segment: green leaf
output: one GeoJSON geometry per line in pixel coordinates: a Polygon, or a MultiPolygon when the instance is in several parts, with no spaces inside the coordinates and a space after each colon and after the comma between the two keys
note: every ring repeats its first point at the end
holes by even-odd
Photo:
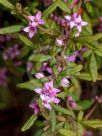
{"type": "Polygon", "coordinates": [[[81,123],[86,126],[88,127],[95,128],[102,128],[102,120],[95,119],[97,120],[83,120],[81,123]]]}
{"type": "Polygon", "coordinates": [[[29,59],[31,61],[43,62],[49,60],[53,58],[49,55],[41,54],[34,54],[30,56],[29,59]]]}
{"type": "Polygon", "coordinates": [[[97,64],[96,59],[94,54],[92,53],[90,60],[90,71],[92,78],[94,82],[97,80],[97,74],[98,76],[97,69],[97,64]]]}
{"type": "Polygon", "coordinates": [[[89,57],[91,55],[92,51],[93,50],[87,50],[89,51],[85,51],[82,55],[84,58],[89,57]]]}
{"type": "Polygon", "coordinates": [[[42,131],[44,130],[40,129],[34,133],[35,134],[31,136],[42,136],[40,135],[44,132],[42,131]]]}
{"type": "MultiPolygon", "coordinates": [[[[82,72],[84,73],[80,73],[80,74],[76,76],[77,78],[82,80],[91,81],[93,80],[91,74],[89,73],[82,72]]],[[[102,76],[100,75],[98,75],[97,78],[97,80],[102,80],[102,76]]]]}
{"type": "Polygon", "coordinates": [[[71,11],[64,2],[60,0],[59,2],[58,0],[58,7],[63,11],[68,12],[66,13],[71,13],[71,11]]]}
{"type": "Polygon", "coordinates": [[[18,84],[17,87],[26,89],[33,90],[37,88],[41,87],[41,85],[42,85],[40,81],[36,80],[35,81],[34,79],[23,83],[18,84]]]}
{"type": "Polygon", "coordinates": [[[22,132],[27,131],[25,130],[31,129],[29,128],[33,125],[37,118],[37,115],[32,115],[27,121],[21,129],[22,132]]]}
{"type": "Polygon", "coordinates": [[[54,132],[56,127],[56,114],[54,109],[53,108],[50,112],[50,119],[52,128],[52,132],[54,132]]]}
{"type": "Polygon", "coordinates": [[[69,67],[63,71],[59,74],[60,76],[73,75],[74,75],[81,71],[83,67],[82,65],[79,65],[71,67],[67,66],[69,67]]]}
{"type": "Polygon", "coordinates": [[[43,13],[43,17],[45,18],[49,15],[56,9],[58,5],[57,2],[54,2],[53,4],[46,9],[43,13]]]}
{"type": "Polygon", "coordinates": [[[76,133],[70,130],[64,129],[60,129],[59,132],[61,134],[64,136],[76,136],[76,133]]]}
{"type": "Polygon", "coordinates": [[[92,12],[92,8],[91,3],[88,2],[86,3],[85,4],[86,9],[89,13],[92,12]]]}
{"type": "Polygon", "coordinates": [[[84,129],[82,124],[80,123],[78,123],[77,128],[78,126],[77,131],[77,135],[75,136],[83,136],[84,134],[84,129]]]}
{"type": "Polygon", "coordinates": [[[86,110],[86,109],[90,108],[93,103],[94,102],[89,100],[86,100],[78,102],[78,109],[82,110],[86,110]]]}
{"type": "Polygon", "coordinates": [[[75,38],[74,39],[75,41],[83,43],[90,43],[94,41],[96,41],[101,38],[102,38],[102,33],[98,33],[100,34],[97,34],[93,36],[83,36],[75,38]]]}
{"type": "Polygon", "coordinates": [[[85,112],[81,111],[78,113],[78,121],[81,121],[83,119],[84,113],[85,112]]]}
{"type": "Polygon", "coordinates": [[[13,4],[12,4],[7,0],[0,0],[0,4],[1,4],[7,8],[12,9],[14,9],[15,8],[13,4]]]}
{"type": "Polygon", "coordinates": [[[98,50],[94,50],[94,53],[99,56],[102,57],[102,51],[98,50]]]}
{"type": "Polygon", "coordinates": [[[19,37],[22,42],[27,46],[33,48],[34,45],[33,44],[31,41],[32,40],[30,40],[25,36],[20,34],[19,37]]]}
{"type": "Polygon", "coordinates": [[[72,115],[72,112],[68,110],[57,105],[55,105],[53,104],[52,106],[55,110],[64,114],[71,115],[72,115]]]}
{"type": "Polygon", "coordinates": [[[8,27],[2,28],[0,30],[0,34],[9,34],[16,33],[22,30],[24,26],[20,25],[13,25],[8,27]]]}

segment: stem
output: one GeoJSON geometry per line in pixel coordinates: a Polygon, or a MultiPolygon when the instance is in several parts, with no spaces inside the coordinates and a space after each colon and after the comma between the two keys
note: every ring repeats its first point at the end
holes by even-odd
{"type": "Polygon", "coordinates": [[[85,119],[91,118],[90,117],[93,113],[97,107],[98,105],[96,102],[95,104],[89,112],[84,118],[85,119]]]}
{"type": "Polygon", "coordinates": [[[39,30],[40,30],[50,35],[51,36],[55,36],[55,33],[50,30],[47,30],[40,26],[38,26],[39,30]]]}
{"type": "Polygon", "coordinates": [[[80,0],[80,2],[77,8],[77,13],[78,13],[82,4],[82,0],[80,0]]]}

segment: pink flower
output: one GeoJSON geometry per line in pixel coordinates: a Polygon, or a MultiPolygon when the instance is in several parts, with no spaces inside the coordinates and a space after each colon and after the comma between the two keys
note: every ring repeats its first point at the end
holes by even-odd
{"type": "Polygon", "coordinates": [[[42,73],[36,73],[35,76],[36,78],[40,79],[44,77],[44,74],[42,73]]]}
{"type": "Polygon", "coordinates": [[[10,47],[6,49],[3,53],[3,59],[6,60],[10,59],[13,60],[19,55],[20,55],[20,51],[19,46],[20,45],[16,44],[12,47],[10,47]]]}
{"type": "Polygon", "coordinates": [[[40,25],[44,24],[44,20],[41,19],[41,12],[40,11],[34,16],[28,16],[29,21],[29,25],[25,28],[23,30],[28,33],[29,33],[29,37],[32,38],[35,34],[37,31],[37,26],[40,25]]]}
{"type": "Polygon", "coordinates": [[[28,33],[29,33],[29,37],[32,38],[35,34],[37,31],[37,29],[34,25],[33,27],[33,23],[29,22],[29,25],[25,28],[23,30],[28,33]]]}
{"type": "Polygon", "coordinates": [[[38,114],[38,113],[40,110],[40,108],[37,102],[37,101],[34,103],[29,105],[29,107],[30,107],[34,110],[34,114],[38,114]]]}
{"type": "Polygon", "coordinates": [[[64,87],[69,87],[69,83],[70,83],[67,78],[63,78],[61,81],[61,85],[64,87]]]}
{"type": "Polygon", "coordinates": [[[32,23],[33,27],[35,27],[39,25],[40,24],[41,25],[45,23],[43,19],[41,19],[41,12],[40,11],[34,16],[28,16],[29,19],[32,23]]]}
{"type": "Polygon", "coordinates": [[[60,46],[64,45],[64,43],[62,39],[58,39],[57,37],[56,41],[56,45],[62,47],[60,46]]]}
{"type": "Polygon", "coordinates": [[[35,89],[35,92],[39,94],[41,99],[42,99],[43,104],[46,108],[50,110],[51,108],[50,103],[54,103],[58,104],[60,101],[57,97],[57,93],[61,91],[61,90],[58,89],[53,87],[53,81],[49,81],[51,82],[47,82],[45,83],[43,88],[41,88],[35,89]]]}
{"type": "Polygon", "coordinates": [[[51,67],[50,67],[48,63],[45,62],[45,64],[44,62],[41,69],[43,72],[46,71],[50,74],[52,74],[52,72],[53,72],[51,67]]]}
{"type": "Polygon", "coordinates": [[[81,16],[76,13],[75,13],[71,16],[65,16],[65,18],[67,21],[71,29],[74,27],[76,27],[78,31],[79,32],[75,35],[76,37],[79,36],[82,30],[82,27],[87,25],[88,23],[82,20],[81,16]]]}

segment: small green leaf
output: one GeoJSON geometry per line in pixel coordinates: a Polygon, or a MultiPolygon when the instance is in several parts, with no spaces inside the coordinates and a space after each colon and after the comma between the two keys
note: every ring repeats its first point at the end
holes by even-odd
{"type": "Polygon", "coordinates": [[[92,53],[90,60],[90,71],[92,78],[94,82],[97,80],[97,74],[98,76],[97,69],[97,64],[96,59],[94,54],[92,53]]]}
{"type": "Polygon", "coordinates": [[[71,13],[71,10],[66,6],[68,5],[64,4],[66,3],[61,0],[59,1],[58,2],[58,6],[61,10],[66,12],[67,13],[71,13]]]}
{"type": "Polygon", "coordinates": [[[20,25],[13,25],[8,27],[2,28],[0,30],[0,34],[9,34],[16,33],[22,30],[24,26],[20,25]]]}
{"type": "MultiPolygon", "coordinates": [[[[82,72],[84,73],[80,73],[80,74],[76,76],[77,78],[82,80],[91,81],[93,80],[91,74],[89,73],[82,72]]],[[[97,80],[102,80],[102,76],[100,75],[98,75],[97,78],[97,80]]]]}
{"type": "Polygon", "coordinates": [[[83,66],[82,65],[79,65],[71,67],[67,66],[69,67],[67,68],[58,75],[62,76],[75,75],[82,70],[83,66]]]}
{"type": "Polygon", "coordinates": [[[82,124],[80,123],[78,123],[77,128],[78,126],[77,131],[77,135],[75,136],[83,136],[84,134],[84,129],[82,124]]]}
{"type": "Polygon", "coordinates": [[[82,55],[84,58],[89,57],[91,55],[92,51],[93,50],[87,50],[89,51],[85,51],[82,55]]]}
{"type": "Polygon", "coordinates": [[[58,5],[57,6],[57,2],[54,2],[53,4],[46,9],[43,13],[43,17],[45,18],[49,15],[56,9],[58,5]]]}
{"type": "Polygon", "coordinates": [[[102,120],[95,119],[97,120],[83,120],[81,123],[86,126],[88,127],[95,128],[102,128],[102,120]]]}
{"type": "Polygon", "coordinates": [[[94,53],[99,56],[102,57],[102,51],[98,50],[94,50],[94,53]]]}
{"type": "Polygon", "coordinates": [[[53,104],[52,106],[55,110],[64,114],[71,115],[72,115],[72,112],[68,110],[57,105],[55,105],[53,104]]]}
{"type": "Polygon", "coordinates": [[[90,43],[94,41],[96,41],[101,38],[102,38],[102,33],[98,33],[100,34],[97,34],[93,36],[83,36],[75,38],[74,39],[75,41],[83,43],[90,43]]]}
{"type": "Polygon", "coordinates": [[[33,44],[26,36],[20,34],[19,37],[22,42],[27,46],[33,48],[34,45],[33,44]]]}
{"type": "Polygon", "coordinates": [[[23,83],[18,84],[17,87],[26,89],[33,90],[37,88],[41,87],[41,85],[42,85],[40,81],[36,80],[35,81],[34,79],[23,83]]]}
{"type": "Polygon", "coordinates": [[[87,2],[85,5],[86,8],[89,13],[92,12],[92,8],[91,3],[87,2]]]}
{"type": "Polygon", "coordinates": [[[76,133],[70,130],[64,129],[60,129],[59,132],[61,134],[64,136],[76,136],[76,133]]]}
{"type": "Polygon", "coordinates": [[[86,109],[90,108],[93,103],[94,102],[89,100],[86,100],[78,102],[78,109],[82,110],[86,110],[86,109]]]}
{"type": "Polygon", "coordinates": [[[54,109],[53,108],[50,112],[50,119],[52,128],[52,132],[54,132],[56,127],[56,114],[54,109]]]}
{"type": "Polygon", "coordinates": [[[24,125],[21,129],[22,133],[23,132],[27,130],[31,128],[30,127],[33,125],[37,118],[37,115],[32,115],[24,125]]]}
{"type": "Polygon", "coordinates": [[[34,54],[30,56],[29,59],[31,61],[43,62],[49,60],[53,58],[49,55],[39,54],[34,54]]]}
{"type": "Polygon", "coordinates": [[[84,113],[85,112],[81,111],[78,113],[78,121],[81,121],[83,119],[84,113]]]}
{"type": "Polygon", "coordinates": [[[15,8],[12,3],[11,3],[7,0],[0,0],[0,4],[1,4],[7,8],[12,9],[14,9],[15,8]]]}

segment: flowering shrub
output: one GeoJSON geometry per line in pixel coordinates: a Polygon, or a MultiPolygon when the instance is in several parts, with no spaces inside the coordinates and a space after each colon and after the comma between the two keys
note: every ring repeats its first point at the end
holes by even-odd
{"type": "MultiPolygon", "coordinates": [[[[85,84],[90,84],[94,85],[97,81],[102,79],[102,75],[101,70],[102,66],[101,62],[102,52],[102,46],[101,44],[102,40],[101,25],[102,19],[100,16],[102,12],[100,5],[102,5],[101,0],[99,0],[99,3],[95,0],[39,0],[29,1],[27,7],[23,7],[23,4],[14,2],[14,4],[6,0],[0,0],[0,4],[6,8],[19,22],[10,26],[5,26],[4,28],[0,28],[1,42],[5,41],[3,35],[10,35],[11,39],[18,39],[17,43],[12,46],[8,47],[1,46],[3,51],[2,55],[3,59],[8,65],[7,66],[11,67],[9,69],[15,73],[17,68],[21,68],[21,76],[25,70],[28,76],[29,80],[18,84],[17,87],[29,90],[31,90],[33,94],[33,98],[30,103],[28,107],[32,112],[31,116],[21,129],[22,132],[27,130],[31,128],[35,124],[37,128],[33,135],[36,136],[79,136],[92,136],[94,132],[90,129],[102,130],[102,120],[98,118],[93,116],[94,111],[96,110],[97,106],[102,105],[102,96],[97,96],[93,99],[87,98],[82,99],[83,89],[82,89],[85,84]]],[[[3,68],[0,71],[0,85],[4,85],[6,88],[8,80],[6,79],[7,73],[6,75],[7,69],[3,68]]]]}

